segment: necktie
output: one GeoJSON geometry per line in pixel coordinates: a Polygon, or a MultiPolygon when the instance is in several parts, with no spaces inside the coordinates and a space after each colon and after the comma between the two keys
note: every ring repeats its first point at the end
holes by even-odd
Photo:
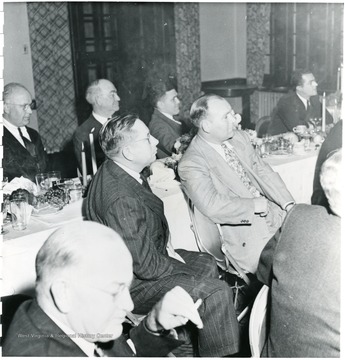
{"type": "Polygon", "coordinates": [[[142,180],[142,184],[144,188],[145,188],[149,191],[152,192],[152,191],[145,176],[141,174],[140,175],[140,179],[142,180]]]}
{"type": "Polygon", "coordinates": [[[310,102],[311,101],[307,100],[307,108],[306,110],[309,114],[310,108],[310,102]]]}
{"type": "Polygon", "coordinates": [[[35,146],[30,140],[23,136],[23,134],[20,127],[18,127],[18,130],[21,137],[27,150],[30,154],[32,157],[36,158],[36,150],[35,146]]]}
{"type": "Polygon", "coordinates": [[[259,197],[261,196],[259,192],[256,188],[252,183],[247,174],[244,168],[240,162],[237,156],[233,150],[233,149],[224,144],[221,145],[224,151],[226,160],[229,165],[235,172],[238,175],[242,182],[252,194],[255,197],[259,197]]]}

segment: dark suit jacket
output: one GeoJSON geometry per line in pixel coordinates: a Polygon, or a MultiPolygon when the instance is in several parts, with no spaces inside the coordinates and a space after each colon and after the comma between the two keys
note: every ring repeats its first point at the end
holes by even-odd
{"type": "Polygon", "coordinates": [[[270,312],[270,324],[268,340],[263,354],[270,357],[340,357],[340,240],[341,218],[329,214],[325,208],[320,206],[300,204],[295,206],[288,214],[282,227],[268,243],[262,253],[257,274],[259,280],[271,287],[270,312]]]}
{"type": "Polygon", "coordinates": [[[35,147],[37,156],[36,159],[32,157],[26,148],[22,146],[16,138],[4,127],[3,146],[4,155],[3,162],[4,176],[7,176],[9,181],[16,177],[20,177],[23,176],[36,183],[35,176],[37,173],[46,172],[48,169],[48,158],[43,146],[40,136],[33,128],[26,127],[32,142],[35,147]]]}
{"type": "Polygon", "coordinates": [[[166,246],[168,241],[169,231],[164,212],[162,201],[150,191],[146,189],[133,178],[111,160],[107,160],[98,171],[91,184],[86,201],[86,216],[89,220],[96,221],[112,228],[121,234],[133,257],[133,271],[135,276],[130,290],[135,290],[136,286],[143,280],[156,280],[169,275],[180,273],[195,275],[185,264],[168,256],[166,246]]]}
{"type": "Polygon", "coordinates": [[[82,141],[84,144],[85,153],[86,157],[87,171],[88,174],[92,174],[92,170],[91,155],[90,146],[89,135],[92,129],[93,128],[95,150],[97,167],[99,167],[104,161],[106,157],[99,143],[98,137],[102,124],[93,117],[92,113],[89,118],[82,124],[77,128],[74,134],[73,140],[75,155],[77,159],[78,165],[80,172],[82,169],[81,155],[82,145],[82,141]]]}
{"type": "MultiPolygon", "coordinates": [[[[66,357],[86,357],[87,355],[51,320],[39,306],[35,300],[28,300],[21,305],[17,311],[14,317],[3,345],[3,356],[43,356],[66,357]]],[[[182,342],[166,336],[159,336],[149,333],[141,323],[138,327],[131,329],[129,337],[133,342],[137,352],[136,356],[166,356],[170,351],[179,346],[182,342]]],[[[109,355],[117,357],[129,357],[135,355],[128,345],[124,336],[108,343],[109,355]]]]}
{"type": "Polygon", "coordinates": [[[173,147],[177,139],[182,135],[185,130],[183,123],[179,124],[174,122],[156,109],[154,109],[149,125],[150,133],[160,142],[157,146],[157,158],[163,158],[172,155],[173,151],[173,147]]]}
{"type": "Polygon", "coordinates": [[[315,205],[320,205],[325,206],[329,211],[329,206],[328,201],[323,190],[321,186],[320,179],[320,174],[321,168],[324,162],[332,151],[342,148],[342,126],[343,120],[339,120],[331,130],[321,147],[316,163],[313,184],[313,193],[311,199],[311,203],[315,205]]]}
{"type": "MultiPolygon", "coordinates": [[[[307,111],[304,104],[295,92],[294,92],[280,98],[280,99],[272,115],[272,120],[269,126],[268,131],[269,134],[274,135],[293,131],[293,128],[298,125],[303,125],[308,126],[308,122],[310,118],[322,118],[322,107],[318,95],[310,97],[310,108],[308,112],[307,111]]],[[[328,124],[333,122],[333,118],[326,109],[326,123],[328,124]]]]}

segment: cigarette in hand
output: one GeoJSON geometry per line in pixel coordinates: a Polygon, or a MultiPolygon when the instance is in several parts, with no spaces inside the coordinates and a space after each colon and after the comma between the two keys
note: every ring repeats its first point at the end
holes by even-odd
{"type": "Polygon", "coordinates": [[[198,309],[202,303],[202,299],[198,299],[195,303],[196,309],[198,309]]]}

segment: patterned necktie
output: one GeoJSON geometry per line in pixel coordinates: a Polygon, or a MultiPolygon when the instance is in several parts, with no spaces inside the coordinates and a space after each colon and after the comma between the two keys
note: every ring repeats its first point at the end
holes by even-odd
{"type": "Polygon", "coordinates": [[[36,158],[36,150],[35,146],[30,140],[23,136],[23,134],[20,127],[18,127],[18,130],[21,137],[27,150],[30,154],[32,157],[36,158]]]}
{"type": "Polygon", "coordinates": [[[247,174],[244,168],[240,162],[237,156],[233,150],[233,149],[224,144],[221,145],[224,151],[226,160],[229,165],[239,177],[243,183],[251,193],[254,197],[259,197],[261,196],[259,192],[256,188],[252,183],[247,174]]]}
{"type": "Polygon", "coordinates": [[[152,191],[145,176],[141,174],[140,173],[140,178],[142,181],[142,186],[148,190],[148,191],[152,192],[152,191]]]}

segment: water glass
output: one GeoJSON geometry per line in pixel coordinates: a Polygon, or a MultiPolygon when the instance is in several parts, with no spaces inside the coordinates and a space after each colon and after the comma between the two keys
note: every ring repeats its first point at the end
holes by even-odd
{"type": "Polygon", "coordinates": [[[49,188],[49,182],[48,173],[40,173],[35,176],[36,180],[36,185],[37,183],[39,193],[43,193],[47,191],[49,188]]]}
{"type": "Polygon", "coordinates": [[[50,171],[52,172],[48,172],[49,183],[49,187],[52,187],[52,183],[55,181],[58,182],[61,180],[61,172],[59,171],[50,171]]]}
{"type": "Polygon", "coordinates": [[[25,197],[26,196],[15,196],[10,202],[10,208],[12,224],[13,229],[17,231],[21,231],[26,229],[27,225],[27,213],[28,203],[25,197]]]}

